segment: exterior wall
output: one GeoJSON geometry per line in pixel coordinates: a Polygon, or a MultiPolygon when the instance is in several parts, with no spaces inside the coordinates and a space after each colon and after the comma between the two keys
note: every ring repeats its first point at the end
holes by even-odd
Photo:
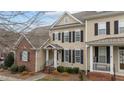
{"type": "MultiPolygon", "coordinates": [[[[83,64],[78,63],[74,63],[73,65],[74,67],[78,67],[82,70],[85,70],[86,64],[86,60],[85,62],[86,58],[86,54],[85,41],[85,28],[82,26],[78,26],[80,27],[73,27],[69,28],[61,29],[52,30],[50,33],[51,44],[52,43],[57,44],[61,46],[65,49],[71,49],[69,50],[79,49],[83,49],[84,51],[84,59],[83,64]],[[76,31],[79,30],[81,31],[82,29],[84,31],[83,35],[84,33],[84,42],[66,42],[62,43],[61,39],[60,41],[52,41],[52,34],[56,32],[67,32],[65,31],[69,32],[74,31],[76,31]]],[[[72,63],[66,62],[61,62],[59,63],[63,66],[71,67],[72,65],[72,63]]]]}
{"type": "Polygon", "coordinates": [[[23,65],[25,65],[28,70],[31,71],[35,72],[35,50],[33,50],[31,45],[30,45],[26,39],[23,39],[19,44],[16,50],[16,58],[15,62],[18,66],[23,65]],[[20,53],[24,50],[27,50],[30,54],[29,61],[27,62],[23,62],[20,57],[20,53]]]}
{"type": "Polygon", "coordinates": [[[89,41],[96,40],[108,37],[123,37],[124,35],[124,33],[118,34],[114,34],[114,21],[117,20],[124,20],[124,15],[117,15],[119,16],[115,15],[117,16],[104,17],[90,20],[87,20],[87,38],[88,36],[87,41],[89,41]],[[99,22],[110,22],[110,35],[99,35],[95,36],[94,33],[94,24],[99,22]]]}
{"type": "Polygon", "coordinates": [[[41,49],[39,50],[37,50],[37,56],[36,69],[35,67],[36,71],[37,72],[43,70],[45,63],[45,57],[46,53],[45,55],[45,50],[41,49]]]}
{"type": "Polygon", "coordinates": [[[66,14],[65,16],[64,14],[64,17],[62,19],[57,25],[61,25],[73,23],[74,23],[78,22],[72,18],[66,14]],[[67,22],[68,23],[65,23],[65,19],[67,22]]]}

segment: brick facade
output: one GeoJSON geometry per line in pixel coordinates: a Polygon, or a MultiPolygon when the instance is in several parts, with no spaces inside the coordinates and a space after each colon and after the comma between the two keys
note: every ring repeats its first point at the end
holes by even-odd
{"type": "Polygon", "coordinates": [[[18,46],[16,50],[16,59],[15,63],[19,66],[21,65],[25,65],[27,69],[27,70],[35,72],[35,50],[32,49],[32,47],[26,39],[24,37],[23,41],[22,39],[18,46]],[[27,50],[29,53],[29,61],[25,62],[21,60],[21,58],[20,54],[23,50],[27,50]]]}

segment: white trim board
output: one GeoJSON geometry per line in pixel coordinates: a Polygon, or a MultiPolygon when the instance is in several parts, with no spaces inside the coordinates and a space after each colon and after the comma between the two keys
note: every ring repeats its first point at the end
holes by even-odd
{"type": "Polygon", "coordinates": [[[54,22],[50,28],[51,29],[62,20],[63,17],[67,14],[68,15],[75,20],[81,24],[83,24],[83,22],[82,22],[71,14],[72,13],[66,12],[64,12],[62,16],[60,16],[58,20],[54,22]]]}

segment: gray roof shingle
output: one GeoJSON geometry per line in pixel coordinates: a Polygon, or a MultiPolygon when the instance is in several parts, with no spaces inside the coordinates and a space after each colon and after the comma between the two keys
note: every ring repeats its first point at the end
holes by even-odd
{"type": "Polygon", "coordinates": [[[41,27],[33,29],[32,31],[27,34],[26,35],[26,36],[28,39],[32,44],[35,48],[40,48],[49,38],[49,27],[51,26],[44,26],[46,27],[41,27]]]}

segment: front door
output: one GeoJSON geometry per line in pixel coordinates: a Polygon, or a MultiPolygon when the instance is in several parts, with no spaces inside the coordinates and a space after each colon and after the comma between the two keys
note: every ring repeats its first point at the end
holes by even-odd
{"type": "Polygon", "coordinates": [[[119,66],[120,70],[124,70],[124,48],[119,48],[119,66]]]}

